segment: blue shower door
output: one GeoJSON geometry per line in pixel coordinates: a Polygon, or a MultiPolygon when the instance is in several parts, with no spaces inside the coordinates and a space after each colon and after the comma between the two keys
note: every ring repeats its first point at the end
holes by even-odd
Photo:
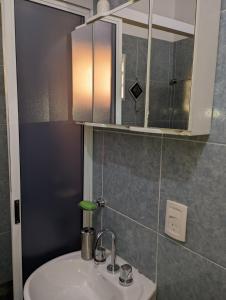
{"type": "Polygon", "coordinates": [[[24,0],[15,0],[16,41],[18,95],[21,175],[22,245],[23,267],[23,276],[24,280],[37,268],[47,261],[63,254],[80,249],[80,233],[82,218],[78,203],[82,200],[83,194],[83,130],[81,126],[75,124],[72,119],[72,84],[71,33],[75,27],[83,23],[83,17],[64,11],[24,0]]]}

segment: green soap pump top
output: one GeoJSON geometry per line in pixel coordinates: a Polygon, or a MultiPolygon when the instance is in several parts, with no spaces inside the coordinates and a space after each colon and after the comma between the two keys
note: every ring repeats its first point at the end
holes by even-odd
{"type": "Polygon", "coordinates": [[[97,204],[93,202],[89,201],[81,201],[79,204],[80,208],[82,208],[84,210],[89,211],[93,211],[97,209],[97,204]]]}

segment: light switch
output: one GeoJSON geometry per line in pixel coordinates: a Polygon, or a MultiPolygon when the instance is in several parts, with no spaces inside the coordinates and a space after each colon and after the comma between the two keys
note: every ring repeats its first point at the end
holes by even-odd
{"type": "Polygon", "coordinates": [[[181,204],[170,200],[167,200],[166,214],[165,223],[165,233],[169,236],[179,241],[185,242],[186,238],[186,233],[187,213],[187,206],[181,204]]]}

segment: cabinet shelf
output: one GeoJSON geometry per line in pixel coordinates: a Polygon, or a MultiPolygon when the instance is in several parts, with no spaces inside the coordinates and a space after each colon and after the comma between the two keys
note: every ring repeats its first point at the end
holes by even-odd
{"type": "Polygon", "coordinates": [[[174,129],[164,128],[146,127],[147,128],[141,127],[120,125],[108,124],[104,124],[88,122],[76,122],[76,124],[83,125],[90,127],[95,127],[109,129],[120,130],[144,133],[162,134],[169,135],[173,135],[188,136],[192,136],[192,132],[191,132],[187,130],[174,129]]]}
{"type": "Polygon", "coordinates": [[[195,32],[195,26],[181,21],[166,17],[155,14],[153,14],[153,26],[155,27],[159,27],[174,32],[180,33],[182,34],[194,36],[195,32]]]}
{"type": "MultiPolygon", "coordinates": [[[[95,22],[97,20],[110,16],[114,16],[119,17],[126,21],[126,20],[130,22],[139,23],[143,25],[148,26],[149,18],[148,14],[129,8],[127,7],[135,1],[130,1],[116,8],[103,13],[94,15],[86,21],[87,24],[95,22]]],[[[156,14],[152,14],[152,23],[154,28],[160,28],[172,32],[192,36],[195,34],[195,26],[175,19],[163,16],[156,14]]]]}

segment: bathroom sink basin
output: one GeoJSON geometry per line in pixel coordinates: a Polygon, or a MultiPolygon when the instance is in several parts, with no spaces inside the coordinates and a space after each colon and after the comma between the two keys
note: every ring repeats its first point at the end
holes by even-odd
{"type": "MultiPolygon", "coordinates": [[[[133,267],[134,283],[129,287],[124,287],[120,286],[118,281],[119,273],[113,275],[107,272],[106,267],[108,262],[98,266],[93,263],[93,261],[85,261],[81,259],[81,252],[75,252],[57,258],[45,264],[36,270],[27,280],[24,289],[24,299],[27,300],[154,300],[155,298],[156,285],[151,281],[141,274],[133,267]]],[[[120,266],[126,262],[117,256],[117,262],[120,266]]]]}

